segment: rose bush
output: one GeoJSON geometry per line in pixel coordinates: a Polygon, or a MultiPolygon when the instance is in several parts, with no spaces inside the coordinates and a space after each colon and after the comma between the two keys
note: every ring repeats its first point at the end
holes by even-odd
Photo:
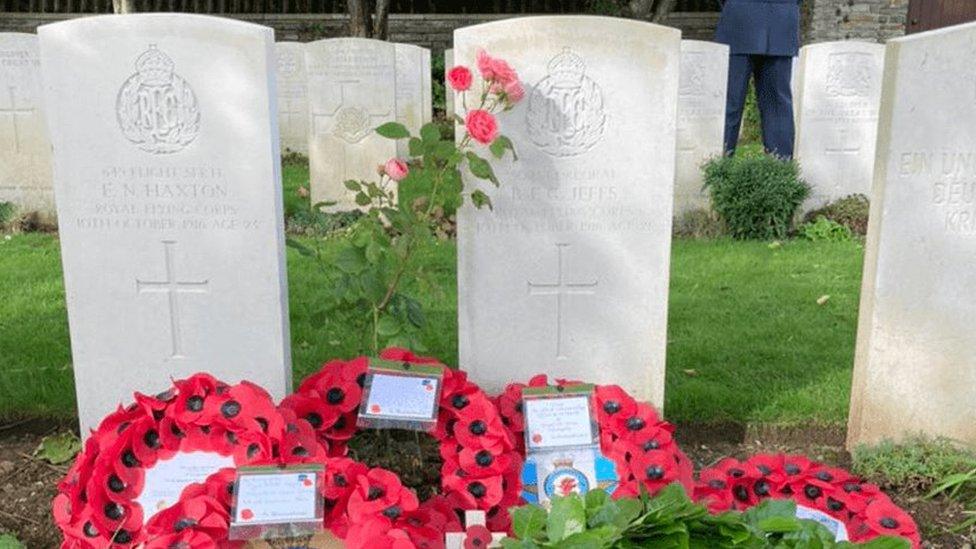
{"type": "Polygon", "coordinates": [[[366,214],[348,228],[337,255],[325,258],[321,250],[291,239],[287,243],[304,256],[317,260],[332,292],[324,310],[314,312],[313,318],[328,318],[341,315],[343,321],[355,326],[364,336],[363,348],[374,354],[384,346],[421,347],[416,334],[427,322],[419,300],[400,289],[403,279],[422,276],[421,272],[411,271],[412,259],[420,245],[437,237],[439,218],[468,201],[478,208],[491,208],[490,198],[482,189],[466,187],[462,172],[497,186],[499,182],[482,146],[499,161],[509,154],[515,156],[512,142],[501,134],[496,114],[512,109],[524,95],[517,73],[509,64],[482,51],[476,57],[481,79],[480,88],[475,87],[473,71],[463,66],[454,67],[449,74],[449,82],[458,93],[463,115],[455,118],[458,127],[456,139],[443,135],[437,124],[426,124],[413,136],[403,124],[392,122],[379,126],[376,131],[385,138],[408,141],[409,157],[389,159],[379,169],[380,181],[346,181],[345,186],[366,214]]]}

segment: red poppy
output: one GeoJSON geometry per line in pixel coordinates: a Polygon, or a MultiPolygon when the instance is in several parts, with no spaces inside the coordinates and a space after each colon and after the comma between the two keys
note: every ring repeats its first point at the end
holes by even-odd
{"type": "Polygon", "coordinates": [[[350,496],[347,507],[350,518],[355,521],[381,515],[394,520],[406,512],[412,511],[418,508],[419,503],[414,492],[402,485],[399,478],[395,473],[380,468],[370,469],[367,474],[358,477],[355,489],[350,496]]]}
{"type": "Polygon", "coordinates": [[[379,518],[375,518],[356,525],[350,529],[349,534],[345,539],[346,547],[350,549],[375,549],[379,548],[392,549],[416,549],[417,547],[411,540],[409,533],[405,530],[391,527],[390,521],[379,518]]]}
{"type": "Polygon", "coordinates": [[[463,543],[464,549],[487,549],[493,540],[492,533],[484,525],[475,525],[467,528],[465,532],[465,537],[463,543]]]}
{"type": "Polygon", "coordinates": [[[210,539],[226,539],[230,520],[229,514],[220,502],[207,496],[191,498],[183,498],[176,504],[154,515],[146,525],[146,533],[148,538],[170,534],[175,534],[188,529],[203,533],[210,539]]]}
{"type": "Polygon", "coordinates": [[[459,443],[465,447],[491,450],[495,451],[512,449],[514,445],[513,438],[502,422],[497,410],[485,396],[481,395],[472,400],[462,411],[454,427],[454,435],[459,443]]]}
{"type": "Polygon", "coordinates": [[[868,535],[863,539],[870,539],[877,536],[899,536],[910,540],[915,548],[920,545],[920,538],[917,525],[911,516],[897,506],[887,497],[880,497],[867,506],[864,513],[866,526],[873,535],[868,535]]]}

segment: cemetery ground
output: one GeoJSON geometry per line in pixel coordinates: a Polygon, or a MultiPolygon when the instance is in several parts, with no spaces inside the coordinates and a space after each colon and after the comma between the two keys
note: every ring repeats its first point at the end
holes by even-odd
{"type": "MultiPolygon", "coordinates": [[[[678,424],[677,438],[699,468],[725,455],[743,456],[768,451],[801,452],[837,465],[851,467],[890,490],[894,499],[915,515],[932,547],[963,547],[976,537],[976,529],[951,534],[948,529],[966,519],[964,505],[941,498],[923,498],[933,484],[951,473],[976,466],[976,462],[944,444],[923,443],[851,457],[843,448],[850,384],[863,249],[862,241],[810,242],[799,239],[777,242],[675,239],[672,246],[666,402],[666,416],[678,424]]],[[[0,532],[12,531],[29,547],[55,547],[59,540],[48,505],[66,465],[54,465],[33,455],[43,436],[75,428],[72,372],[57,235],[48,233],[0,234],[0,532]]],[[[360,355],[367,346],[364,337],[344,318],[333,315],[323,307],[330,289],[318,264],[289,248],[288,265],[294,378],[297,382],[328,358],[360,355]]],[[[420,335],[425,351],[452,365],[457,363],[455,244],[449,239],[427,245],[417,257],[417,267],[424,275],[410,281],[412,293],[423,297],[428,322],[420,335]]],[[[436,447],[410,434],[393,444],[387,439],[364,437],[353,451],[373,464],[398,470],[408,485],[423,486],[437,483],[436,447]]],[[[284,169],[286,209],[293,212],[309,206],[299,189],[307,186],[308,172],[303,164],[288,162],[284,169]]],[[[336,238],[294,233],[290,237],[321,252],[328,262],[336,238]]]]}

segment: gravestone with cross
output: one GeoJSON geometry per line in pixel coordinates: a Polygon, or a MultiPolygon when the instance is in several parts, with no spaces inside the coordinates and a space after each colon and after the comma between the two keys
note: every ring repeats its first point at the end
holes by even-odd
{"type": "Polygon", "coordinates": [[[41,108],[40,66],[37,39],[34,34],[14,33],[0,33],[0,202],[10,202],[23,214],[37,213],[43,223],[53,223],[55,218],[51,170],[50,145],[41,108]]]}
{"type": "Polygon", "coordinates": [[[359,208],[354,201],[354,194],[343,186],[347,179],[378,181],[377,166],[397,154],[396,142],[380,136],[373,131],[377,126],[396,119],[396,54],[394,45],[384,41],[354,38],[320,40],[305,45],[305,59],[309,98],[309,156],[312,203],[333,202],[332,210],[351,210],[359,208]]]}
{"type": "MultiPolygon", "coordinates": [[[[431,53],[429,49],[413,45],[398,43],[394,44],[396,55],[396,120],[405,125],[412,134],[418,135],[421,127],[432,120],[432,88],[431,53]]],[[[407,140],[397,142],[399,156],[406,157],[409,153],[407,140]]]]}
{"type": "Polygon", "coordinates": [[[455,32],[455,64],[474,66],[479,48],[508,61],[518,71],[528,94],[515,108],[498,116],[501,131],[513,139],[520,158],[492,162],[501,188],[468,179],[466,183],[491,195],[495,211],[480,211],[466,205],[458,214],[458,280],[460,365],[489,390],[499,390],[514,379],[527,379],[537,373],[604,384],[619,384],[642,399],[663,404],[664,360],[679,79],[680,33],[673,29],[642,22],[581,16],[563,16],[505,20],[461,29],[455,32]]]}
{"type": "Polygon", "coordinates": [[[304,44],[296,42],[277,42],[275,46],[276,58],[276,71],[278,94],[278,120],[282,153],[293,152],[308,154],[308,104],[306,75],[304,63],[304,44]]]}
{"type": "Polygon", "coordinates": [[[204,371],[231,383],[250,379],[281,399],[289,390],[291,367],[280,172],[274,92],[273,30],[222,18],[176,14],[156,14],[81,18],[40,28],[41,51],[54,145],[61,246],[75,379],[83,435],[135,391],[152,394],[171,386],[171,381],[204,371]]]}
{"type": "Polygon", "coordinates": [[[680,222],[681,216],[687,212],[709,207],[708,196],[703,189],[702,164],[710,158],[722,156],[723,151],[726,93],[729,55],[727,45],[693,40],[681,40],[681,72],[678,101],[677,146],[674,209],[675,222],[680,222]]]}
{"type": "Polygon", "coordinates": [[[879,44],[851,41],[817,43],[801,49],[797,70],[797,95],[795,103],[797,125],[795,155],[799,162],[803,177],[811,187],[811,195],[802,208],[807,211],[818,208],[834,200],[853,194],[869,196],[873,177],[875,141],[880,100],[884,47],[879,44]]]}

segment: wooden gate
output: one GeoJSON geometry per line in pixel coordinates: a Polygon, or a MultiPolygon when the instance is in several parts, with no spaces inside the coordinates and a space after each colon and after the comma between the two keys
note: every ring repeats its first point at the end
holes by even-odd
{"type": "Polygon", "coordinates": [[[910,34],[976,20],[976,0],[910,0],[906,32],[910,34]]]}

